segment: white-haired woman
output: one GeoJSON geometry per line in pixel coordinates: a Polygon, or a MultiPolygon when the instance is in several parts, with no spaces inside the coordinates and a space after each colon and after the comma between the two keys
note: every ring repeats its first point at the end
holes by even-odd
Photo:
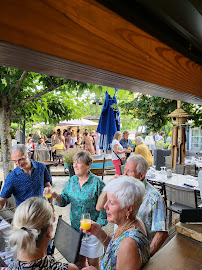
{"type": "Polygon", "coordinates": [[[121,145],[119,141],[121,140],[122,135],[120,131],[117,131],[114,135],[114,136],[111,147],[112,149],[112,161],[114,165],[116,172],[114,172],[118,175],[121,175],[120,169],[121,161],[119,160],[123,159],[121,160],[125,159],[125,153],[130,153],[131,151],[131,149],[124,149],[122,145],[121,145]]]}
{"type": "Polygon", "coordinates": [[[142,137],[141,136],[137,136],[135,139],[136,148],[135,149],[135,154],[139,154],[141,155],[148,161],[149,165],[153,165],[153,158],[151,153],[148,147],[144,142],[142,137]]]}
{"type": "Polygon", "coordinates": [[[77,266],[73,264],[69,264],[63,263],[56,261],[54,257],[46,254],[47,248],[51,240],[52,236],[54,218],[53,209],[49,203],[45,200],[41,198],[37,197],[31,197],[25,201],[20,204],[17,208],[13,218],[12,227],[9,233],[9,242],[11,247],[15,250],[17,255],[17,259],[12,262],[8,267],[8,270],[21,270],[28,269],[45,270],[49,269],[66,270],[78,270],[77,266]]]}
{"type": "MultiPolygon", "coordinates": [[[[97,223],[92,222],[91,228],[89,231],[97,237],[107,250],[102,261],[102,270],[136,270],[141,268],[150,258],[149,245],[144,224],[136,215],[143,199],[145,189],[143,183],[135,178],[126,176],[122,176],[111,182],[103,189],[107,192],[107,201],[104,206],[106,210],[108,222],[116,223],[119,226],[112,237],[108,236],[97,223]]],[[[91,266],[84,269],[96,269],[91,266]]]]}

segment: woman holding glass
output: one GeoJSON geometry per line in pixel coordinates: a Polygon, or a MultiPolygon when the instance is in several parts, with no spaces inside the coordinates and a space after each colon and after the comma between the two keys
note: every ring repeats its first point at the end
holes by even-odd
{"type": "MultiPolygon", "coordinates": [[[[103,207],[106,209],[108,222],[112,222],[118,226],[113,236],[111,237],[101,228],[99,224],[92,222],[89,232],[97,237],[106,249],[106,251],[102,261],[102,270],[139,270],[149,260],[150,256],[149,242],[147,236],[145,225],[136,215],[142,202],[145,190],[143,183],[139,180],[132,177],[122,176],[113,181],[109,182],[104,189],[107,193],[107,201],[103,207]]],[[[97,270],[92,265],[84,269],[97,270]]]]}
{"type": "MultiPolygon", "coordinates": [[[[87,224],[90,219],[96,222],[101,226],[107,225],[106,211],[99,212],[96,210],[96,206],[98,198],[102,191],[105,185],[103,181],[98,177],[90,172],[90,168],[92,161],[92,157],[88,151],[81,151],[74,156],[74,161],[73,165],[75,173],[75,175],[70,178],[65,187],[60,195],[53,190],[45,191],[44,192],[49,192],[51,193],[56,205],[64,207],[71,202],[71,210],[70,214],[71,226],[80,232],[80,226],[86,222],[86,231],[91,225],[87,224]],[[81,216],[86,213],[88,216],[81,216]],[[79,222],[82,220],[82,223],[79,222]]],[[[86,266],[86,257],[88,260],[88,264],[94,266],[99,270],[99,257],[103,255],[103,246],[95,236],[91,235],[89,237],[89,241],[82,241],[80,252],[80,256],[79,260],[81,268],[86,266]]]]}

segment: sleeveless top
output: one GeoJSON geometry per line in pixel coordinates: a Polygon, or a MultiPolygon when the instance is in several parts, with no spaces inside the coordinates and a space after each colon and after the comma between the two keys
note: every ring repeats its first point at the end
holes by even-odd
{"type": "Polygon", "coordinates": [[[135,228],[122,234],[116,239],[113,242],[114,234],[107,248],[106,252],[102,261],[102,270],[116,270],[117,255],[119,247],[119,246],[124,239],[128,237],[132,238],[136,242],[140,256],[141,263],[141,267],[149,260],[150,256],[150,252],[149,243],[147,238],[140,230],[135,228]]]}

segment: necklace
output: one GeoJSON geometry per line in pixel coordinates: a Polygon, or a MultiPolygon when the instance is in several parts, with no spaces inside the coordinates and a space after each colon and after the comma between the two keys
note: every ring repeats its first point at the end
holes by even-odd
{"type": "Polygon", "coordinates": [[[121,227],[123,228],[119,230],[119,229],[116,230],[114,234],[113,241],[116,239],[122,234],[130,228],[131,228],[131,226],[135,221],[137,219],[135,219],[130,222],[127,221],[123,227],[121,227]]]}

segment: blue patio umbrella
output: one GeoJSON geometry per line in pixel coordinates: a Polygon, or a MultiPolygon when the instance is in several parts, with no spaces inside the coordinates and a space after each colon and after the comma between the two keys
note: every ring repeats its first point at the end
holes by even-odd
{"type": "Polygon", "coordinates": [[[102,179],[104,174],[105,155],[108,150],[109,146],[111,143],[113,139],[113,137],[116,131],[120,131],[120,113],[117,105],[113,107],[114,103],[115,105],[117,104],[117,100],[115,95],[116,93],[119,89],[115,88],[115,93],[112,99],[110,95],[109,95],[107,91],[106,92],[105,100],[99,121],[98,127],[97,128],[97,132],[101,133],[100,140],[100,148],[103,149],[104,153],[103,168],[103,172],[102,179]]]}

